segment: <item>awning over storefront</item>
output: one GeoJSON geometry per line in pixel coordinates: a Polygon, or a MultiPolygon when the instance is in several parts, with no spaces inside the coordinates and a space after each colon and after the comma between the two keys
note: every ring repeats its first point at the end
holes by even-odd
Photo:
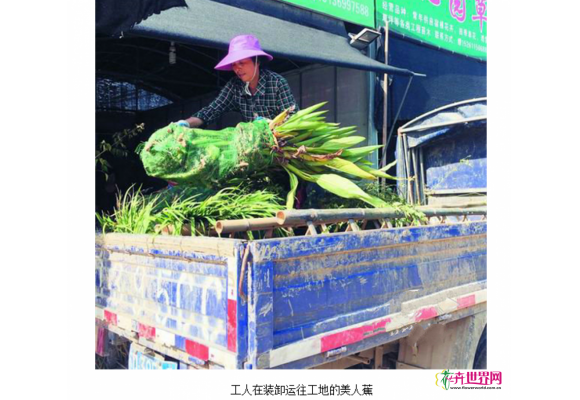
{"type": "Polygon", "coordinates": [[[186,0],[188,8],[173,8],[148,18],[126,33],[189,44],[218,48],[227,50],[231,37],[242,34],[253,34],[259,39],[263,49],[274,56],[305,62],[327,64],[348,68],[384,73],[410,76],[415,74],[411,71],[390,66],[371,59],[349,45],[348,38],[280,19],[207,0],[186,0]]]}

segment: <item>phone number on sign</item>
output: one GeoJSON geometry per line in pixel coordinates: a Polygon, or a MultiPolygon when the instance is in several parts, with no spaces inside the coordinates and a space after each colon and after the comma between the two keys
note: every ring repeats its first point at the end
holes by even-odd
{"type": "Polygon", "coordinates": [[[370,12],[369,6],[365,5],[353,0],[310,0],[314,2],[326,4],[352,12],[354,12],[359,15],[369,16],[370,12]]]}
{"type": "Polygon", "coordinates": [[[471,49],[485,53],[487,50],[487,48],[478,44],[474,44],[470,42],[463,40],[461,40],[458,44],[463,47],[470,49],[471,49]]]}

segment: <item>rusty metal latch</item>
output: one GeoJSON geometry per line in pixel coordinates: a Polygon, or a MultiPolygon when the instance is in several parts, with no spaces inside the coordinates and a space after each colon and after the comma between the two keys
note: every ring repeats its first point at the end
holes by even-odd
{"type": "Polygon", "coordinates": [[[238,291],[240,295],[244,302],[247,302],[247,296],[244,294],[243,289],[243,284],[245,277],[245,273],[247,265],[247,263],[250,251],[249,249],[249,245],[248,243],[244,249],[242,260],[241,272],[239,280],[238,291]]]}

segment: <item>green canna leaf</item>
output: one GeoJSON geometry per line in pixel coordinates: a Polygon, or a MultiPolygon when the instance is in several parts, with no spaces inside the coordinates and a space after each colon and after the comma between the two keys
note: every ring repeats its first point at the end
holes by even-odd
{"type": "Polygon", "coordinates": [[[366,138],[358,136],[351,136],[351,137],[335,139],[330,139],[327,137],[322,137],[318,140],[314,138],[300,143],[300,145],[304,145],[309,153],[318,154],[324,154],[332,152],[340,151],[344,151],[348,148],[357,144],[365,140],[366,138]]]}
{"type": "Polygon", "coordinates": [[[333,127],[323,127],[312,131],[312,136],[315,137],[326,135],[332,135],[333,133],[336,129],[333,127]]]}
{"type": "Polygon", "coordinates": [[[345,132],[338,134],[334,134],[333,137],[336,138],[341,138],[348,137],[356,133],[356,130],[353,130],[345,132]]]}
{"type": "Polygon", "coordinates": [[[328,191],[340,197],[351,199],[358,199],[379,208],[391,208],[388,204],[379,198],[372,196],[365,192],[358,186],[348,179],[335,174],[322,174],[320,175],[313,175],[312,177],[319,186],[328,191]]]}
{"type": "Polygon", "coordinates": [[[301,165],[297,163],[294,164],[296,167],[301,169],[301,170],[310,174],[319,174],[327,172],[327,171],[324,166],[324,164],[317,162],[306,161],[301,163],[301,165]]]}
{"type": "Polygon", "coordinates": [[[303,171],[302,171],[291,163],[290,163],[285,166],[285,168],[287,168],[294,173],[300,178],[307,181],[312,182],[316,182],[315,178],[311,175],[303,171]]]}
{"type": "Polygon", "coordinates": [[[336,174],[310,174],[300,170],[297,166],[293,165],[293,160],[285,166],[300,178],[304,180],[316,183],[324,189],[340,197],[351,199],[357,199],[365,202],[379,208],[391,208],[388,203],[380,199],[365,192],[351,180],[336,174]]]}
{"type": "Polygon", "coordinates": [[[298,185],[298,179],[296,175],[287,168],[283,167],[289,175],[290,179],[290,190],[287,195],[287,197],[286,208],[290,210],[294,208],[294,202],[298,185]]]}
{"type": "Polygon", "coordinates": [[[286,123],[290,123],[297,120],[306,115],[312,113],[326,104],[328,103],[326,102],[322,102],[297,112],[292,116],[290,117],[286,123]]]}
{"type": "Polygon", "coordinates": [[[320,117],[324,114],[328,112],[328,110],[322,110],[324,111],[319,111],[310,113],[300,118],[300,120],[311,120],[321,118],[322,121],[324,119],[324,117],[320,117]]]}
{"type": "Polygon", "coordinates": [[[333,128],[331,132],[333,136],[338,136],[349,135],[353,133],[356,133],[357,129],[356,126],[348,126],[350,127],[338,128],[333,128]]]}
{"type": "Polygon", "coordinates": [[[381,170],[379,170],[369,167],[365,165],[358,164],[359,167],[365,171],[373,175],[373,176],[388,179],[397,180],[397,178],[385,173],[381,170]]]}
{"type": "Polygon", "coordinates": [[[337,170],[341,172],[349,174],[360,178],[372,180],[376,180],[376,176],[360,168],[355,164],[347,160],[338,157],[330,160],[324,163],[326,167],[337,170]]]}
{"type": "Polygon", "coordinates": [[[395,160],[392,162],[379,170],[384,172],[388,170],[394,166],[395,164],[396,166],[397,160],[395,160]]]}
{"type": "Polygon", "coordinates": [[[343,138],[336,139],[332,139],[327,141],[318,148],[324,150],[337,151],[335,150],[346,149],[356,145],[366,140],[366,138],[361,136],[352,136],[343,138]]]}
{"type": "Polygon", "coordinates": [[[289,140],[289,142],[294,144],[297,143],[298,143],[309,138],[313,133],[312,131],[308,131],[308,132],[301,134],[289,140]]]}
{"type": "Polygon", "coordinates": [[[276,129],[278,132],[283,133],[291,131],[314,130],[324,126],[325,122],[309,121],[300,121],[290,124],[285,124],[281,126],[276,129]]]}
{"type": "Polygon", "coordinates": [[[356,147],[358,148],[349,149],[345,149],[342,154],[343,158],[360,156],[362,155],[363,157],[368,155],[369,154],[373,151],[382,147],[384,147],[381,145],[371,145],[373,146],[356,147]]]}
{"type": "Polygon", "coordinates": [[[330,136],[329,134],[326,135],[324,135],[316,137],[296,143],[296,145],[300,146],[304,145],[303,146],[309,147],[317,143],[322,142],[331,137],[330,136]]]}

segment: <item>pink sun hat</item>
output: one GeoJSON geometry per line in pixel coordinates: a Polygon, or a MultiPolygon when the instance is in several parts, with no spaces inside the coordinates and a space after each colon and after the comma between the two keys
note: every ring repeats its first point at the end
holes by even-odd
{"type": "Polygon", "coordinates": [[[252,35],[240,35],[235,37],[230,41],[228,53],[215,67],[216,70],[232,70],[232,64],[240,60],[256,56],[266,56],[270,61],[274,58],[263,51],[257,38],[252,35]]]}

